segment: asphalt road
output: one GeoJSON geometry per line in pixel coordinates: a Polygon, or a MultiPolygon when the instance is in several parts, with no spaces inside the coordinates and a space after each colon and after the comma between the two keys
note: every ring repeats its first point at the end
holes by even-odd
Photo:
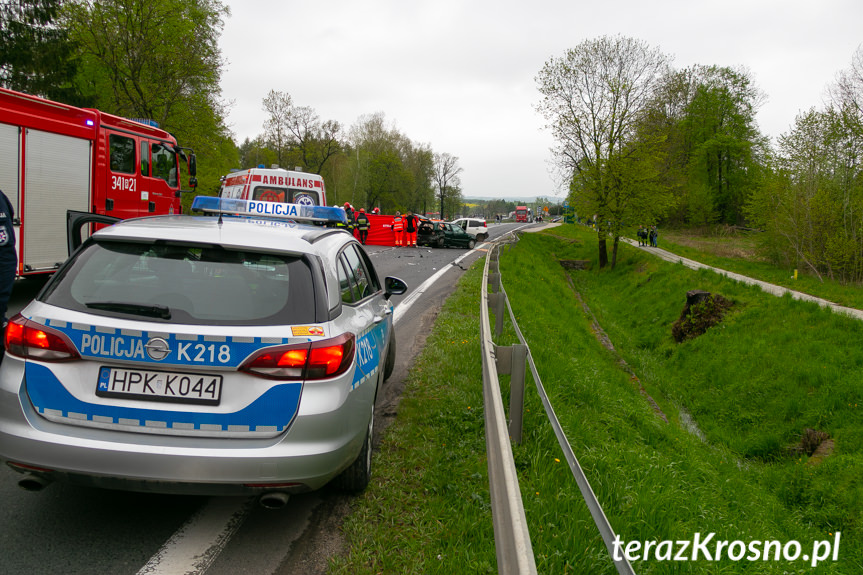
{"type": "MultiPolygon", "coordinates": [[[[256,574],[305,575],[325,572],[328,557],[344,549],[338,527],[349,508],[351,497],[326,488],[314,493],[292,497],[284,508],[270,511],[257,505],[254,498],[210,498],[117,492],[55,484],[38,493],[25,492],[17,486],[18,474],[6,468],[0,470],[0,497],[4,503],[0,525],[0,573],[73,574],[111,573],[116,575],[178,573],[218,575],[256,574]]],[[[486,252],[482,244],[474,250],[458,249],[367,247],[380,276],[398,276],[409,284],[408,294],[392,298],[396,306],[397,358],[396,369],[385,387],[376,412],[376,439],[398,413],[398,403],[409,367],[423,346],[443,301],[451,292],[464,269],[486,252]]],[[[31,279],[17,282],[10,303],[10,315],[23,308],[38,291],[45,280],[31,279]]],[[[525,225],[501,224],[489,227],[491,239],[525,225]]]]}

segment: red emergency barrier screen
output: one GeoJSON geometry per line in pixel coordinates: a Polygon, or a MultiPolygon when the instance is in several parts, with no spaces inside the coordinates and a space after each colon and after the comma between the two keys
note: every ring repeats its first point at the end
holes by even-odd
{"type": "MultiPolygon", "coordinates": [[[[395,246],[395,236],[392,228],[392,224],[394,216],[379,214],[366,214],[370,222],[370,227],[366,243],[368,245],[372,245],[395,246]]],[[[358,237],[358,231],[354,234],[358,237]]]]}

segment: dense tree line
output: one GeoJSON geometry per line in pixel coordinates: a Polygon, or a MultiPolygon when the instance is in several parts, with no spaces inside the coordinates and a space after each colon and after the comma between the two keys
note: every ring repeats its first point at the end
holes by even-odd
{"type": "Polygon", "coordinates": [[[843,282],[863,283],[863,46],[855,54],[850,68],[841,72],[835,84],[830,87],[830,101],[821,109],[812,108],[798,115],[790,131],[780,137],[775,155],[769,163],[770,176],[751,198],[748,213],[754,223],[765,230],[765,247],[770,258],[778,264],[809,270],[818,277],[827,277],[843,282]]]}
{"type": "Polygon", "coordinates": [[[416,143],[394,127],[388,126],[383,112],[362,116],[347,130],[336,120],[323,121],[311,107],[295,105],[289,93],[272,90],[263,101],[263,108],[268,115],[263,127],[263,133],[254,139],[248,139],[240,145],[240,167],[245,168],[257,165],[278,165],[289,168],[296,167],[322,175],[327,183],[329,202],[338,205],[348,202],[356,208],[379,208],[385,213],[410,210],[416,213],[443,213],[449,218],[458,212],[461,202],[460,174],[462,170],[457,157],[446,153],[434,153],[429,145],[416,143]]]}
{"type": "Polygon", "coordinates": [[[618,239],[632,226],[657,224],[703,226],[716,224],[760,227],[765,253],[777,264],[808,268],[814,274],[844,281],[863,282],[863,111],[863,47],[854,55],[851,68],[841,73],[830,90],[831,100],[821,111],[814,108],[798,117],[789,133],[781,135],[774,147],[760,131],[754,118],[765,98],[746,69],[700,65],[681,70],[672,69],[666,56],[641,41],[623,37],[604,37],[583,42],[545,64],[536,79],[542,99],[538,107],[555,139],[555,162],[570,189],[568,200],[584,217],[596,216],[600,265],[615,264],[618,239]],[[606,242],[612,238],[613,254],[609,261],[606,242]]]}

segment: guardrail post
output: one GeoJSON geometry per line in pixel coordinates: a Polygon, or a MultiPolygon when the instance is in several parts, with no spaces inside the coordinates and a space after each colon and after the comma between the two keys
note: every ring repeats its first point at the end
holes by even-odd
{"type": "Polygon", "coordinates": [[[495,346],[495,361],[498,374],[507,374],[511,375],[510,384],[510,407],[509,434],[511,441],[520,444],[522,439],[524,400],[526,373],[527,346],[523,344],[515,344],[510,346],[495,346]]]}
{"type": "Polygon", "coordinates": [[[497,293],[496,296],[494,312],[495,312],[495,335],[499,337],[502,333],[504,320],[505,298],[506,296],[502,293],[497,293]]]}
{"type": "Polygon", "coordinates": [[[522,437],[526,368],[527,346],[520,344],[515,344],[512,346],[512,360],[510,386],[510,419],[509,432],[512,441],[518,444],[522,443],[522,437]]]}
{"type": "Polygon", "coordinates": [[[502,334],[503,326],[505,303],[505,295],[502,293],[487,293],[488,301],[488,307],[495,315],[495,336],[498,337],[502,334]]]}

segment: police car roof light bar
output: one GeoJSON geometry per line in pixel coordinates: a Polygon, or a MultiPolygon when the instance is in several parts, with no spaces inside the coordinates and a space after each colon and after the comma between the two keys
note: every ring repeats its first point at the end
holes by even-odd
{"type": "Polygon", "coordinates": [[[224,198],[212,196],[198,196],[194,199],[191,210],[196,211],[216,213],[228,215],[233,214],[245,216],[264,217],[289,220],[348,224],[347,216],[343,208],[333,208],[325,206],[313,206],[309,205],[224,198]]]}

